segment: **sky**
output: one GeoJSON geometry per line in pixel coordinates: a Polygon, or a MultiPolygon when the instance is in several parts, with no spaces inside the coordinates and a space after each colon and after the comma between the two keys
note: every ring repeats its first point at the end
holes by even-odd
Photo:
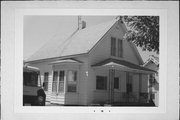
{"type": "MultiPolygon", "coordinates": [[[[24,40],[23,47],[24,45],[23,52],[23,58],[26,59],[28,58],[39,49],[48,41],[58,34],[59,35],[68,35],[76,30],[78,26],[78,17],[76,16],[25,16],[24,19],[24,37],[23,35],[24,40]]],[[[103,22],[110,21],[116,18],[114,17],[116,16],[81,16],[82,20],[86,21],[86,25],[87,27],[98,24],[103,22]]]]}
{"type": "MultiPolygon", "coordinates": [[[[78,27],[78,17],[76,16],[24,16],[24,28],[23,39],[24,37],[23,46],[24,46],[23,51],[23,57],[25,61],[28,58],[38,50],[46,43],[50,40],[54,38],[58,35],[59,36],[64,35],[62,36],[67,36],[74,32],[78,27]]],[[[115,19],[117,17],[115,16],[81,16],[82,20],[86,21],[86,27],[87,27],[98,24],[104,22],[110,21],[115,19]]],[[[153,55],[158,56],[155,53],[146,51],[147,52],[142,51],[141,48],[137,48],[140,52],[142,58],[145,62],[149,57],[149,55],[153,55]]]]}

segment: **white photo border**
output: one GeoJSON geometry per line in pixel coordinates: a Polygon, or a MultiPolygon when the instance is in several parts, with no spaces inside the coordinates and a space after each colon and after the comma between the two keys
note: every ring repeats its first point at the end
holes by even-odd
{"type": "Polygon", "coordinates": [[[165,9],[111,9],[16,9],[15,14],[15,64],[14,69],[15,67],[14,73],[15,71],[14,88],[14,112],[17,113],[101,113],[103,110],[103,113],[166,113],[166,96],[167,98],[166,89],[166,85],[168,76],[167,71],[167,57],[168,59],[167,52],[167,17],[167,10],[165,9]],[[159,16],[160,18],[160,35],[160,52],[159,57],[160,59],[159,64],[160,62],[159,77],[159,106],[157,107],[69,107],[63,106],[65,107],[49,106],[39,107],[24,106],[22,105],[23,85],[22,75],[23,73],[23,21],[23,17],[26,15],[45,15],[58,16],[56,15],[62,16],[66,15],[67,16],[76,16],[81,15],[92,16],[90,15],[97,16],[105,16],[126,15],[149,16],[159,16]]]}

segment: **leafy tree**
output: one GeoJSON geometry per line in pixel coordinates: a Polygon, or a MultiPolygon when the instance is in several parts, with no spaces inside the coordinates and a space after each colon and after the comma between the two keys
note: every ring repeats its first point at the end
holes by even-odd
{"type": "Polygon", "coordinates": [[[128,40],[129,41],[131,41],[138,46],[139,46],[144,50],[153,51],[157,53],[159,53],[159,16],[121,16],[120,19],[124,21],[128,28],[128,32],[125,34],[124,38],[128,40]]]}

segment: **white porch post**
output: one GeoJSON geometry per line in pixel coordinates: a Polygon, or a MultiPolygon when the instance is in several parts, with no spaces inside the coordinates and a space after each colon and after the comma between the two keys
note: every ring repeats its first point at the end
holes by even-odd
{"type": "Polygon", "coordinates": [[[68,76],[68,72],[69,71],[65,70],[64,83],[64,94],[66,94],[67,88],[67,82],[68,76]]]}
{"type": "Polygon", "coordinates": [[[110,104],[112,104],[114,100],[114,90],[113,92],[114,88],[114,79],[115,73],[115,69],[109,69],[109,100],[110,104]]]}

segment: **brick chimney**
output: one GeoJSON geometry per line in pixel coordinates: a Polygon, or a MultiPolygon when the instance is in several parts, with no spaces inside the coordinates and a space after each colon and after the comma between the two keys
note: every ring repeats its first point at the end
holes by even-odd
{"type": "Polygon", "coordinates": [[[81,16],[78,16],[78,30],[80,30],[86,28],[86,22],[84,21],[82,21],[81,16]]]}

